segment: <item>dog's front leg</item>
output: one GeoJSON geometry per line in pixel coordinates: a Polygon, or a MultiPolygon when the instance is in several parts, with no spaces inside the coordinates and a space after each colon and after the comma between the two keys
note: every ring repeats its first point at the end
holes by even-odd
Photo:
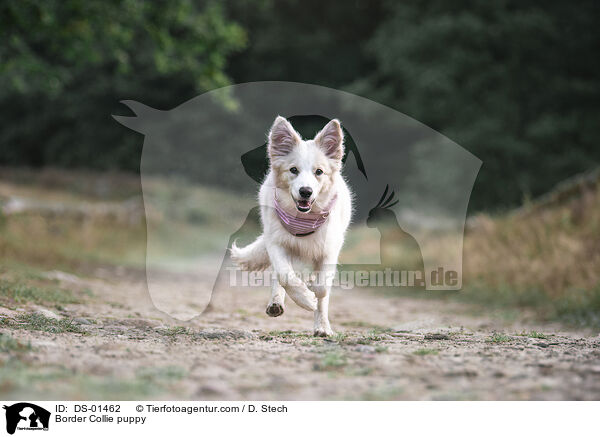
{"type": "Polygon", "coordinates": [[[266,309],[266,314],[272,317],[277,317],[283,314],[285,308],[284,304],[285,298],[285,291],[278,281],[278,279],[274,278],[271,285],[271,298],[266,309]]]}
{"type": "Polygon", "coordinates": [[[329,303],[330,291],[326,291],[324,296],[318,298],[317,309],[314,313],[314,336],[325,337],[334,335],[334,332],[331,327],[328,318],[328,309],[329,303]]]}
{"type": "Polygon", "coordinates": [[[318,299],[316,311],[314,313],[314,336],[330,336],[335,334],[331,327],[328,317],[328,308],[332,282],[335,275],[337,264],[337,256],[325,260],[321,263],[317,264],[315,268],[317,275],[317,282],[311,286],[311,287],[318,299]]]}
{"type": "Polygon", "coordinates": [[[315,311],[317,308],[317,300],[313,292],[310,291],[306,285],[293,269],[292,263],[290,258],[283,248],[277,245],[267,245],[267,249],[272,266],[279,283],[285,290],[292,300],[301,307],[309,311],[315,311]]]}

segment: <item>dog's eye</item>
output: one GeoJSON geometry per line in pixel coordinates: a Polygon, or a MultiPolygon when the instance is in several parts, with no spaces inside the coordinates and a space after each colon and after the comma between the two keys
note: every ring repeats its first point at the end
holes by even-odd
{"type": "Polygon", "coordinates": [[[323,170],[319,168],[319,169],[316,170],[315,173],[316,176],[319,176],[323,174],[323,170]]]}
{"type": "Polygon", "coordinates": [[[297,168],[296,167],[292,167],[290,170],[291,173],[295,175],[297,175],[299,173],[297,168]]]}

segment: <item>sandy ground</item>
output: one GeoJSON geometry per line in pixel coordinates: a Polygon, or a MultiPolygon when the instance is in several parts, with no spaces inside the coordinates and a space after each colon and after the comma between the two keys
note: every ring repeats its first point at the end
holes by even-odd
{"type": "MultiPolygon", "coordinates": [[[[268,297],[268,291],[224,292],[219,295],[214,310],[187,323],[172,319],[154,308],[140,273],[99,271],[91,278],[62,277],[61,286],[90,289],[92,295],[82,303],[65,305],[61,310],[52,309],[59,317],[75,319],[82,333],[60,333],[0,327],[0,331],[32,346],[14,357],[10,351],[0,353],[4,366],[1,393],[6,398],[55,398],[104,399],[143,398],[234,400],[250,399],[273,400],[389,400],[600,400],[600,337],[589,333],[571,332],[558,326],[529,323],[524,315],[508,318],[463,304],[441,300],[403,297],[365,290],[334,292],[331,304],[331,322],[338,335],[330,339],[312,338],[312,316],[288,300],[285,315],[270,319],[264,312],[268,297]],[[20,363],[15,377],[7,371],[16,361],[20,363]]],[[[18,315],[41,309],[26,305],[16,311],[2,309],[4,320],[18,320],[18,315]]]]}

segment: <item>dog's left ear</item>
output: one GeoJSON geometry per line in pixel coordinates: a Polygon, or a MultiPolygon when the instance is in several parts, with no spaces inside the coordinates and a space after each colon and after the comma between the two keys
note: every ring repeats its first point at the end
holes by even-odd
{"type": "Polygon", "coordinates": [[[343,146],[344,136],[339,120],[333,119],[315,136],[314,141],[324,152],[329,158],[336,160],[341,160],[344,154],[344,144],[343,146]]]}

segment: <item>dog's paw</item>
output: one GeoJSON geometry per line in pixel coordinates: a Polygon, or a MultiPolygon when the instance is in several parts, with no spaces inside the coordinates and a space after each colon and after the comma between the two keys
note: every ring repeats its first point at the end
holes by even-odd
{"type": "Polygon", "coordinates": [[[321,327],[319,328],[315,328],[314,332],[314,336],[317,337],[329,337],[335,335],[334,331],[330,328],[329,327],[325,328],[321,327]]]}
{"type": "Polygon", "coordinates": [[[276,303],[271,303],[266,309],[266,314],[271,317],[276,317],[280,316],[284,313],[284,309],[282,304],[276,303]]]}

